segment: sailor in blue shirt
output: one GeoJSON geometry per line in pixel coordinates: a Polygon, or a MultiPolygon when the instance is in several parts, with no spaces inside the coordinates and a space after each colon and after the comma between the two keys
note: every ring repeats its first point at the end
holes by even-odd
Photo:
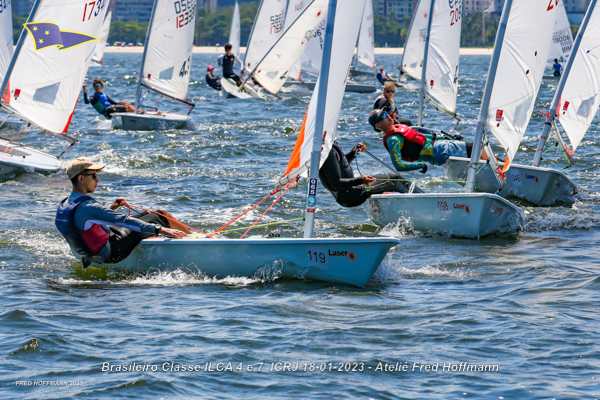
{"type": "Polygon", "coordinates": [[[377,74],[377,78],[379,82],[383,85],[385,85],[388,81],[392,81],[392,80],[387,74],[384,69],[383,65],[382,64],[379,68],[379,72],[377,74]]]}
{"type": "Polygon", "coordinates": [[[190,232],[185,226],[174,219],[171,214],[163,210],[157,210],[162,215],[152,212],[144,212],[133,217],[114,211],[125,203],[125,199],[118,197],[108,209],[88,195],[94,192],[98,183],[98,175],[103,168],[104,164],[96,164],[84,156],[71,161],[67,168],[67,175],[72,182],[73,188],[70,196],[60,202],[57,211],[55,223],[58,229],[70,246],[74,254],[81,256],[84,268],[93,262],[100,264],[107,263],[116,263],[126,258],[142,239],[160,234],[174,238],[181,238],[190,232]]]}
{"type": "Polygon", "coordinates": [[[555,58],[554,61],[553,68],[552,66],[554,76],[558,77],[561,76],[562,71],[563,69],[562,65],[557,61],[559,60],[555,58]]]}
{"type": "Polygon", "coordinates": [[[112,113],[134,112],[136,108],[122,100],[119,104],[113,100],[108,96],[102,93],[103,83],[98,77],[93,80],[94,94],[88,98],[86,91],[87,84],[83,84],[84,104],[90,104],[101,114],[110,119],[112,113]]]}

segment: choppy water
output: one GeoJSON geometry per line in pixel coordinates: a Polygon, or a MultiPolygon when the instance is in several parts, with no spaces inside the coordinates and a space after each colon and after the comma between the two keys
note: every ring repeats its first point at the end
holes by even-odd
{"type": "MultiPolygon", "coordinates": [[[[594,398],[600,397],[600,355],[598,346],[600,285],[600,225],[598,119],[577,152],[577,165],[568,172],[583,191],[573,206],[536,208],[524,206],[528,219],[525,231],[514,237],[491,237],[476,241],[417,234],[403,225],[385,228],[382,233],[403,239],[401,247],[393,249],[369,284],[363,289],[320,283],[288,280],[214,279],[183,273],[153,273],[145,276],[125,275],[96,269],[83,271],[53,226],[56,203],[70,192],[70,183],[62,173],[50,176],[27,174],[0,183],[0,206],[3,222],[0,226],[0,398],[8,398],[304,398],[496,398],[503,399],[594,398]],[[464,365],[497,367],[496,371],[471,371],[464,365]],[[200,371],[176,371],[187,365],[199,365],[200,371]],[[399,371],[382,371],[386,364],[399,367],[399,371]],[[134,371],[116,371],[118,364],[134,371]]],[[[283,101],[226,101],[203,83],[204,69],[215,57],[195,54],[191,95],[198,106],[192,114],[197,129],[157,133],[115,131],[82,101],[74,116],[72,129],[82,141],[66,154],[65,162],[82,154],[107,164],[95,197],[107,203],[121,195],[134,205],[167,208],[189,225],[205,230],[216,228],[265,195],[285,168],[309,100],[309,92],[283,93],[283,101]]],[[[376,94],[346,94],[338,137],[347,150],[361,139],[379,156],[386,157],[378,136],[365,121],[376,94]]],[[[457,130],[472,138],[489,57],[468,55],[460,60],[462,76],[458,111],[464,121],[457,130]]],[[[321,189],[317,228],[318,235],[363,235],[376,231],[363,209],[342,209],[321,189]]],[[[106,54],[104,67],[90,70],[90,80],[97,75],[108,81],[105,92],[115,99],[133,100],[140,54],[106,54]]],[[[266,222],[301,217],[304,186],[291,190],[266,218],[266,222]]],[[[531,161],[543,120],[535,116],[518,161],[531,161]]],[[[416,119],[416,93],[397,93],[396,97],[403,116],[416,119]]],[[[56,141],[30,130],[23,138],[56,152],[56,141]]],[[[548,107],[556,82],[543,83],[538,107],[548,107]]],[[[363,173],[385,172],[367,157],[359,157],[358,166],[363,173]]],[[[257,229],[261,235],[280,228],[287,236],[298,233],[300,226],[292,224],[257,229]]],[[[430,108],[426,121],[431,126],[448,126],[448,119],[430,108]]],[[[390,72],[399,57],[379,56],[390,72]]],[[[547,154],[547,165],[562,167],[559,155],[547,154]]],[[[430,175],[442,179],[442,168],[430,168],[430,175]]],[[[243,220],[244,226],[260,214],[260,209],[243,220]]],[[[183,108],[163,102],[161,108],[183,108]]],[[[145,104],[155,104],[150,95],[145,104]]]]}

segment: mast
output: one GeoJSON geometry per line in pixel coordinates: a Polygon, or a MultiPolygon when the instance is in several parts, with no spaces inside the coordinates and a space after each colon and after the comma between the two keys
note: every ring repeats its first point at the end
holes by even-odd
{"type": "Polygon", "coordinates": [[[429,15],[428,26],[423,59],[420,91],[419,102],[419,106],[418,119],[417,126],[422,126],[422,122],[424,110],[425,95],[426,73],[427,59],[429,50],[429,46],[434,8],[436,0],[431,0],[429,15]]]}
{"type": "Polygon", "coordinates": [[[326,102],[332,47],[334,28],[336,14],[337,0],[331,0],[329,4],[323,52],[323,56],[319,78],[316,119],[311,156],[308,190],[306,201],[304,232],[304,238],[313,238],[314,223],[316,208],[317,181],[319,174],[319,168],[323,133],[326,102]]]}
{"type": "MultiPolygon", "coordinates": [[[[475,181],[478,164],[482,149],[482,142],[486,123],[488,115],[489,106],[501,51],[512,4],[513,0],[506,0],[497,33],[496,41],[493,54],[488,73],[488,77],[486,83],[475,136],[473,144],[471,159],[469,165],[466,188],[466,192],[474,192],[475,186],[475,181]]],[[[489,154],[488,157],[494,157],[493,154],[489,154]]]]}
{"type": "Polygon", "coordinates": [[[154,0],[153,6],[149,22],[147,34],[145,41],[144,50],[141,63],[139,76],[138,77],[138,83],[137,87],[135,104],[135,108],[134,112],[137,113],[138,111],[140,100],[142,84],[142,79],[146,58],[152,26],[154,21],[154,16],[158,0],[154,0]]]}
{"type": "MultiPolygon", "coordinates": [[[[556,114],[556,110],[559,105],[561,97],[563,91],[570,73],[573,63],[575,59],[583,37],[592,14],[597,0],[591,0],[579,30],[570,54],[573,55],[569,59],[560,80],[544,124],[544,128],[540,138],[533,162],[533,166],[539,167],[542,157],[542,153],[556,114]]],[[[560,135],[558,131],[556,135],[560,135]]],[[[559,138],[559,143],[562,142],[559,138]]]]}
{"type": "MultiPolygon", "coordinates": [[[[22,31],[19,37],[14,53],[0,87],[0,104],[2,103],[1,100],[3,96],[7,86],[15,64],[19,54],[24,44],[27,33],[26,29],[22,29],[22,31]]],[[[33,6],[26,23],[33,22],[39,6],[43,0],[36,0],[33,6]]]]}

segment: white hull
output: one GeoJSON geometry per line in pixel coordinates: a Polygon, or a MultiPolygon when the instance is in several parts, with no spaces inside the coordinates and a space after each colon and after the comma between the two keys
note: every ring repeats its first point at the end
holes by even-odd
{"type": "MultiPolygon", "coordinates": [[[[345,88],[345,92],[369,93],[374,93],[377,89],[375,85],[362,84],[354,83],[347,83],[345,88]]],[[[293,81],[289,80],[285,82],[284,86],[293,86],[300,85],[305,87],[310,90],[314,90],[316,82],[299,81],[293,81]]]]}
{"type": "Polygon", "coordinates": [[[367,76],[372,77],[377,76],[375,75],[377,74],[372,71],[367,71],[361,70],[357,68],[353,67],[351,67],[350,70],[350,75],[355,77],[360,76],[367,76]]]}
{"type": "Polygon", "coordinates": [[[266,98],[264,95],[254,90],[254,89],[247,85],[244,86],[243,90],[240,91],[238,87],[234,82],[227,79],[221,79],[221,89],[222,95],[226,98],[230,98],[249,99],[254,97],[263,99],[266,98]]]}
{"type": "Polygon", "coordinates": [[[260,276],[261,272],[268,273],[273,268],[278,271],[277,275],[286,278],[296,278],[347,284],[360,287],[365,285],[371,278],[391,247],[399,243],[399,239],[383,238],[333,238],[289,239],[278,238],[262,239],[177,239],[151,238],[143,240],[126,260],[116,264],[107,264],[103,267],[125,271],[138,272],[178,270],[200,272],[209,277],[220,279],[227,277],[243,277],[260,276]]]}
{"type": "Polygon", "coordinates": [[[500,233],[514,233],[521,229],[525,217],[521,210],[506,200],[497,195],[474,193],[415,193],[411,194],[388,194],[374,195],[367,201],[368,211],[373,221],[380,226],[385,226],[396,223],[401,219],[408,220],[415,230],[430,233],[448,234],[454,236],[473,238],[478,238],[486,235],[500,233]]]}
{"type": "Polygon", "coordinates": [[[19,144],[12,143],[7,145],[8,140],[0,138],[0,179],[4,179],[9,178],[19,173],[26,172],[52,173],[58,171],[61,167],[61,163],[58,158],[44,152],[19,144]]]}
{"type": "Polygon", "coordinates": [[[133,112],[131,113],[116,113],[112,114],[113,127],[125,130],[167,130],[184,128],[191,119],[190,116],[165,112],[160,115],[153,113],[138,114],[133,112]]]}
{"type": "MultiPolygon", "coordinates": [[[[573,195],[577,193],[577,185],[562,172],[553,169],[521,165],[512,163],[506,174],[506,185],[501,191],[502,197],[516,197],[537,205],[552,205],[558,202],[573,202],[573,195]]],[[[450,180],[465,181],[467,176],[467,170],[470,159],[451,156],[444,166],[445,171],[450,180]]],[[[477,192],[496,193],[498,186],[494,174],[489,163],[476,175],[475,186],[477,192]]],[[[484,165],[484,161],[480,161],[480,165],[484,165]]]]}

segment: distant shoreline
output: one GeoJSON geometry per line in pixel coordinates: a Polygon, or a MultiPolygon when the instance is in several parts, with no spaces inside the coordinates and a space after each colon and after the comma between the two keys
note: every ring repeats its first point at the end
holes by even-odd
{"type": "MultiPolygon", "coordinates": [[[[143,53],[143,46],[107,46],[104,52],[111,53],[143,53]]],[[[192,53],[203,54],[216,54],[223,53],[224,51],[222,46],[195,46],[192,53]]],[[[460,55],[491,55],[493,48],[460,48],[460,55]]],[[[375,48],[375,55],[381,55],[385,54],[394,55],[401,55],[403,52],[403,48],[375,48]]],[[[242,47],[240,52],[245,53],[245,47],[242,47]]]]}

